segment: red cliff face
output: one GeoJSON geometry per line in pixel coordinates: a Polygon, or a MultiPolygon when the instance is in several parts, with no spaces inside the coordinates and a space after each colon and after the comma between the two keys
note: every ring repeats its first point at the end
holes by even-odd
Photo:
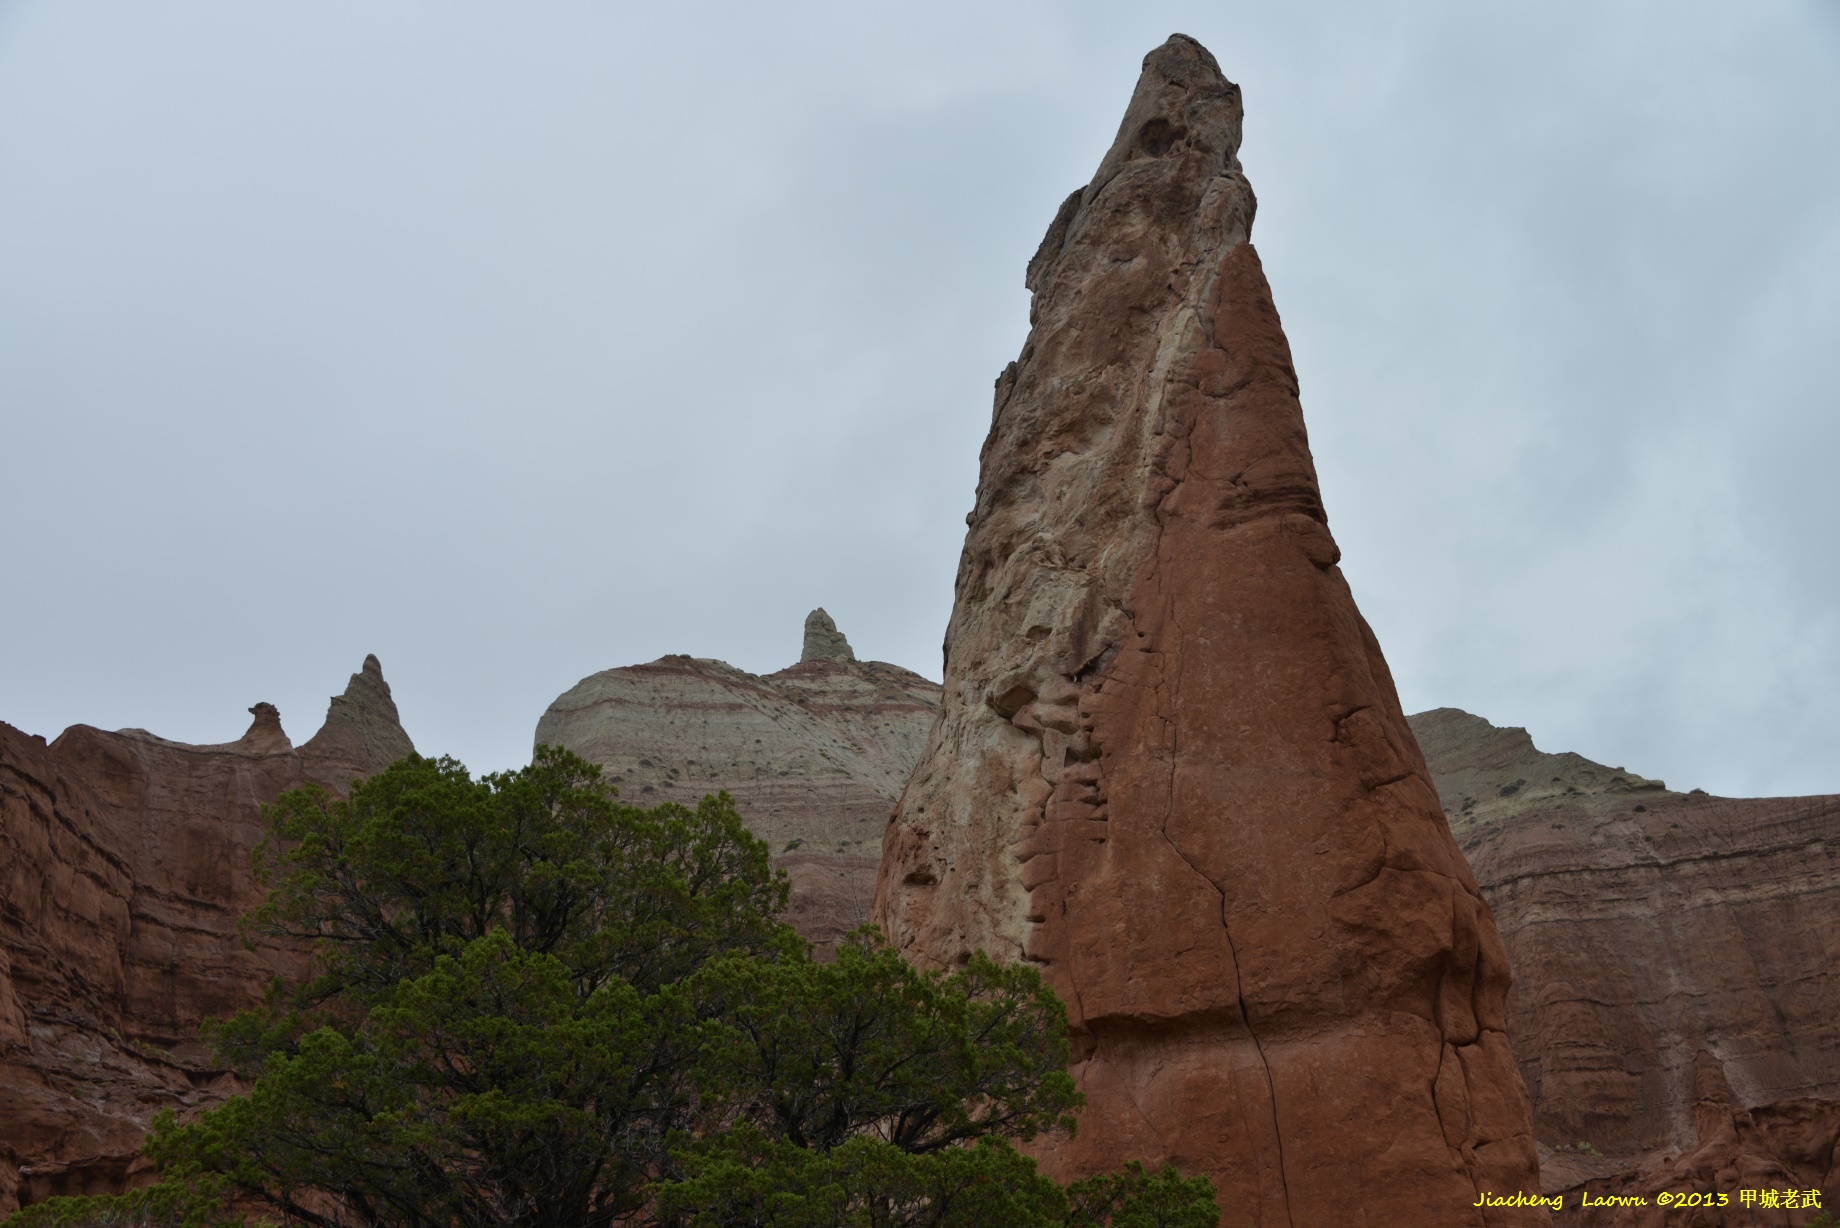
{"type": "Polygon", "coordinates": [[[1733,799],[1672,792],[1661,783],[1569,754],[1540,753],[1527,735],[1451,708],[1410,718],[1433,768],[1446,811],[1501,927],[1515,972],[1506,1020],[1531,1095],[1546,1184],[1576,1209],[1580,1194],[1647,1196],[1650,1206],[1603,1211],[1563,1222],[1629,1226],[1803,1224],[1817,1213],[1764,1212],[1736,1201],[1741,1189],[1823,1189],[1826,1210],[1840,1201],[1840,797],[1733,799]],[[1663,1210],[1657,1195],[1680,1191],[1723,1191],[1733,1198],[1726,1210],[1663,1210]]]}
{"type": "Polygon", "coordinates": [[[1178,35],[1149,56],[1118,136],[1091,183],[1066,201],[1028,270],[1033,328],[1019,360],[1001,375],[948,631],[944,708],[885,837],[875,915],[898,948],[922,965],[949,966],[978,948],[1038,964],[1068,1005],[1076,1040],[1075,1074],[1088,1099],[1077,1138],[1044,1146],[1047,1169],[1066,1177],[1141,1158],[1212,1176],[1230,1221],[1264,1225],[1545,1223],[1544,1211],[1477,1209],[1480,1192],[1535,1191],[1538,1177],[1525,1092],[1505,1036],[1508,963],[1492,918],[1450,833],[1379,650],[1348,592],[1320,501],[1288,347],[1249,234],[1255,201],[1238,163],[1241,96],[1199,44],[1178,35]]]}
{"type": "Polygon", "coordinates": [[[374,656],[332,704],[324,728],[300,749],[292,747],[271,704],[257,704],[249,733],[235,743],[202,747],[172,742],[136,729],[112,733],[76,725],[50,744],[0,723],[0,1214],[56,1193],[113,1192],[132,1182],[142,1134],[155,1111],[220,1099],[230,1088],[199,1040],[200,1024],[257,1003],[272,976],[300,969],[300,956],[268,944],[245,950],[236,932],[237,917],[260,901],[248,854],[261,835],[259,806],[310,780],[338,789],[412,750],[374,656]]]}

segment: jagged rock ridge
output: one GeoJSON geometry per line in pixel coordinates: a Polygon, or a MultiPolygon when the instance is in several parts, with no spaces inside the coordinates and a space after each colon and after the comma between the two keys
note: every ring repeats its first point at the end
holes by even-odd
{"type": "Polygon", "coordinates": [[[752,832],[766,840],[793,887],[788,920],[821,949],[868,918],[884,823],[936,716],[939,687],[921,676],[885,662],[856,661],[843,636],[821,608],[806,619],[803,660],[772,675],[756,676],[716,660],[674,654],[651,663],[606,670],[584,679],[552,703],[538,723],[535,742],[565,747],[605,767],[626,801],[648,806],[667,799],[693,805],[705,794],[727,790],[752,832]]]}
{"type": "MultiPolygon", "coordinates": [[[[1825,1189],[1830,1209],[1840,1196],[1840,797],[1732,799],[1669,791],[1663,784],[1571,754],[1543,755],[1522,729],[1501,729],[1457,709],[1440,709],[1411,717],[1449,814],[1503,933],[1516,978],[1507,1002],[1508,1029],[1531,1096],[1547,1189],[1649,1194],[1686,1189],[1725,1190],[1735,1199],[1726,1211],[1706,1210],[1690,1223],[1733,1225],[1753,1223],[1753,1211],[1735,1202],[1738,1188],[1825,1189]]],[[[1637,1225],[1661,1221],[1652,1207],[1578,1222],[1637,1225]]]]}
{"type": "Polygon", "coordinates": [[[200,1024],[257,1003],[272,976],[302,970],[302,954],[265,942],[246,950],[236,931],[237,918],[262,898],[250,868],[250,849],[262,835],[259,806],[310,780],[337,790],[412,750],[374,656],[332,705],[320,733],[294,749],[272,704],[256,703],[249,731],[237,742],[205,746],[177,743],[140,730],[68,729],[51,744],[0,722],[0,1214],[55,1194],[115,1192],[139,1178],[141,1137],[156,1110],[209,1103],[231,1092],[229,1076],[215,1067],[199,1038],[200,1024]]]}
{"type": "Polygon", "coordinates": [[[1608,767],[1571,752],[1552,754],[1538,751],[1526,729],[1515,727],[1497,728],[1484,719],[1450,707],[1410,715],[1409,722],[1434,774],[1448,823],[1460,842],[1467,845],[1477,834],[1505,820],[1552,805],[1575,804],[1597,810],[1618,810],[1640,805],[1651,795],[1669,795],[1665,782],[1644,777],[1620,767],[1608,767]]]}
{"type": "Polygon", "coordinates": [[[1000,377],[948,633],[943,711],[887,830],[875,914],[898,948],[920,963],[948,967],[978,948],[1038,964],[1070,1008],[1077,1079],[1089,1099],[1077,1138],[1042,1146],[1048,1171],[1068,1177],[1142,1158],[1209,1174],[1232,1217],[1261,1225],[1367,1222],[1427,1225],[1545,1223],[1543,1211],[1476,1209],[1478,1191],[1532,1190],[1538,1174],[1525,1095],[1503,1028],[1508,964],[1490,914],[1450,834],[1380,652],[1345,586],[1318,492],[1287,344],[1249,236],[1255,201],[1238,162],[1241,95],[1198,42],[1178,35],[1150,54],[1115,141],[1091,182],[1065,201],[1028,269],[1032,330],[1020,356],[1000,377]]]}

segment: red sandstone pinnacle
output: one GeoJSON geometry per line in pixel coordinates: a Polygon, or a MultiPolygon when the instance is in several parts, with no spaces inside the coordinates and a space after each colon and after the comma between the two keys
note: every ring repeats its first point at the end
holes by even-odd
{"type": "Polygon", "coordinates": [[[1544,1210],[1475,1207],[1480,1194],[1539,1190],[1527,1097],[1502,1028],[1509,967],[1492,918],[1450,833],[1378,647],[1340,574],[1310,457],[1288,345],[1249,235],[1255,200],[1238,162],[1241,96],[1201,45],[1179,34],[1149,55],[1117,138],[1090,184],[1066,200],[1029,268],[1032,331],[1019,359],[1002,373],[947,635],[944,710],[886,832],[874,914],[898,949],[923,966],[952,966],[977,948],[1038,964],[1066,1002],[1075,1035],[1074,1074],[1088,1099],[1077,1137],[1041,1147],[1045,1169],[1065,1179],[1140,1158],[1211,1176],[1230,1224],[1545,1224],[1544,1210]]]}

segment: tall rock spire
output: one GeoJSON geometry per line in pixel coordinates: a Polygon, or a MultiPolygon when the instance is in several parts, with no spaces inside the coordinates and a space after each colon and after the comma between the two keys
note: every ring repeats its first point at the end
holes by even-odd
{"type": "Polygon", "coordinates": [[[1075,1036],[1074,1074],[1089,1099],[1077,1138],[1042,1145],[1046,1169],[1066,1178],[1140,1158],[1210,1175],[1234,1223],[1544,1224],[1545,1210],[1477,1208],[1479,1194],[1539,1190],[1526,1096],[1502,1027],[1508,965],[1492,919],[1452,838],[1381,654],[1339,570],[1308,447],[1290,352],[1249,234],[1256,202],[1239,164],[1241,94],[1195,40],[1177,34],[1149,55],[1116,140],[1090,184],[1067,198],[1028,269],[1032,333],[999,380],[949,626],[943,712],[886,833],[874,914],[897,947],[919,964],[951,967],[977,948],[1038,964],[1067,1004],[1075,1036]]]}

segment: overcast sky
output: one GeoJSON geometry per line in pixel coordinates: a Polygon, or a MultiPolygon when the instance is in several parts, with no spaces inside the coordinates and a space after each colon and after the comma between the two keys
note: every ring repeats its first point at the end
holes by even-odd
{"type": "Polygon", "coordinates": [[[1087,180],[1113,135],[1144,53],[1177,29],[1206,43],[1247,99],[1243,162],[1261,201],[1255,235],[1296,355],[1315,453],[1347,574],[1390,659],[1408,711],[1450,704],[1674,785],[1732,794],[1840,792],[1840,2],[1604,3],[672,4],[0,0],[0,720],[49,736],[77,721],[211,743],[240,736],[251,702],[271,700],[302,741],[367,651],[379,654],[416,744],[487,770],[524,762],[543,707],[587,673],[683,651],[766,673],[796,660],[804,614],[825,605],[859,651],[935,676],[994,378],[1027,332],[1023,268],[1065,193],[1087,180]]]}

